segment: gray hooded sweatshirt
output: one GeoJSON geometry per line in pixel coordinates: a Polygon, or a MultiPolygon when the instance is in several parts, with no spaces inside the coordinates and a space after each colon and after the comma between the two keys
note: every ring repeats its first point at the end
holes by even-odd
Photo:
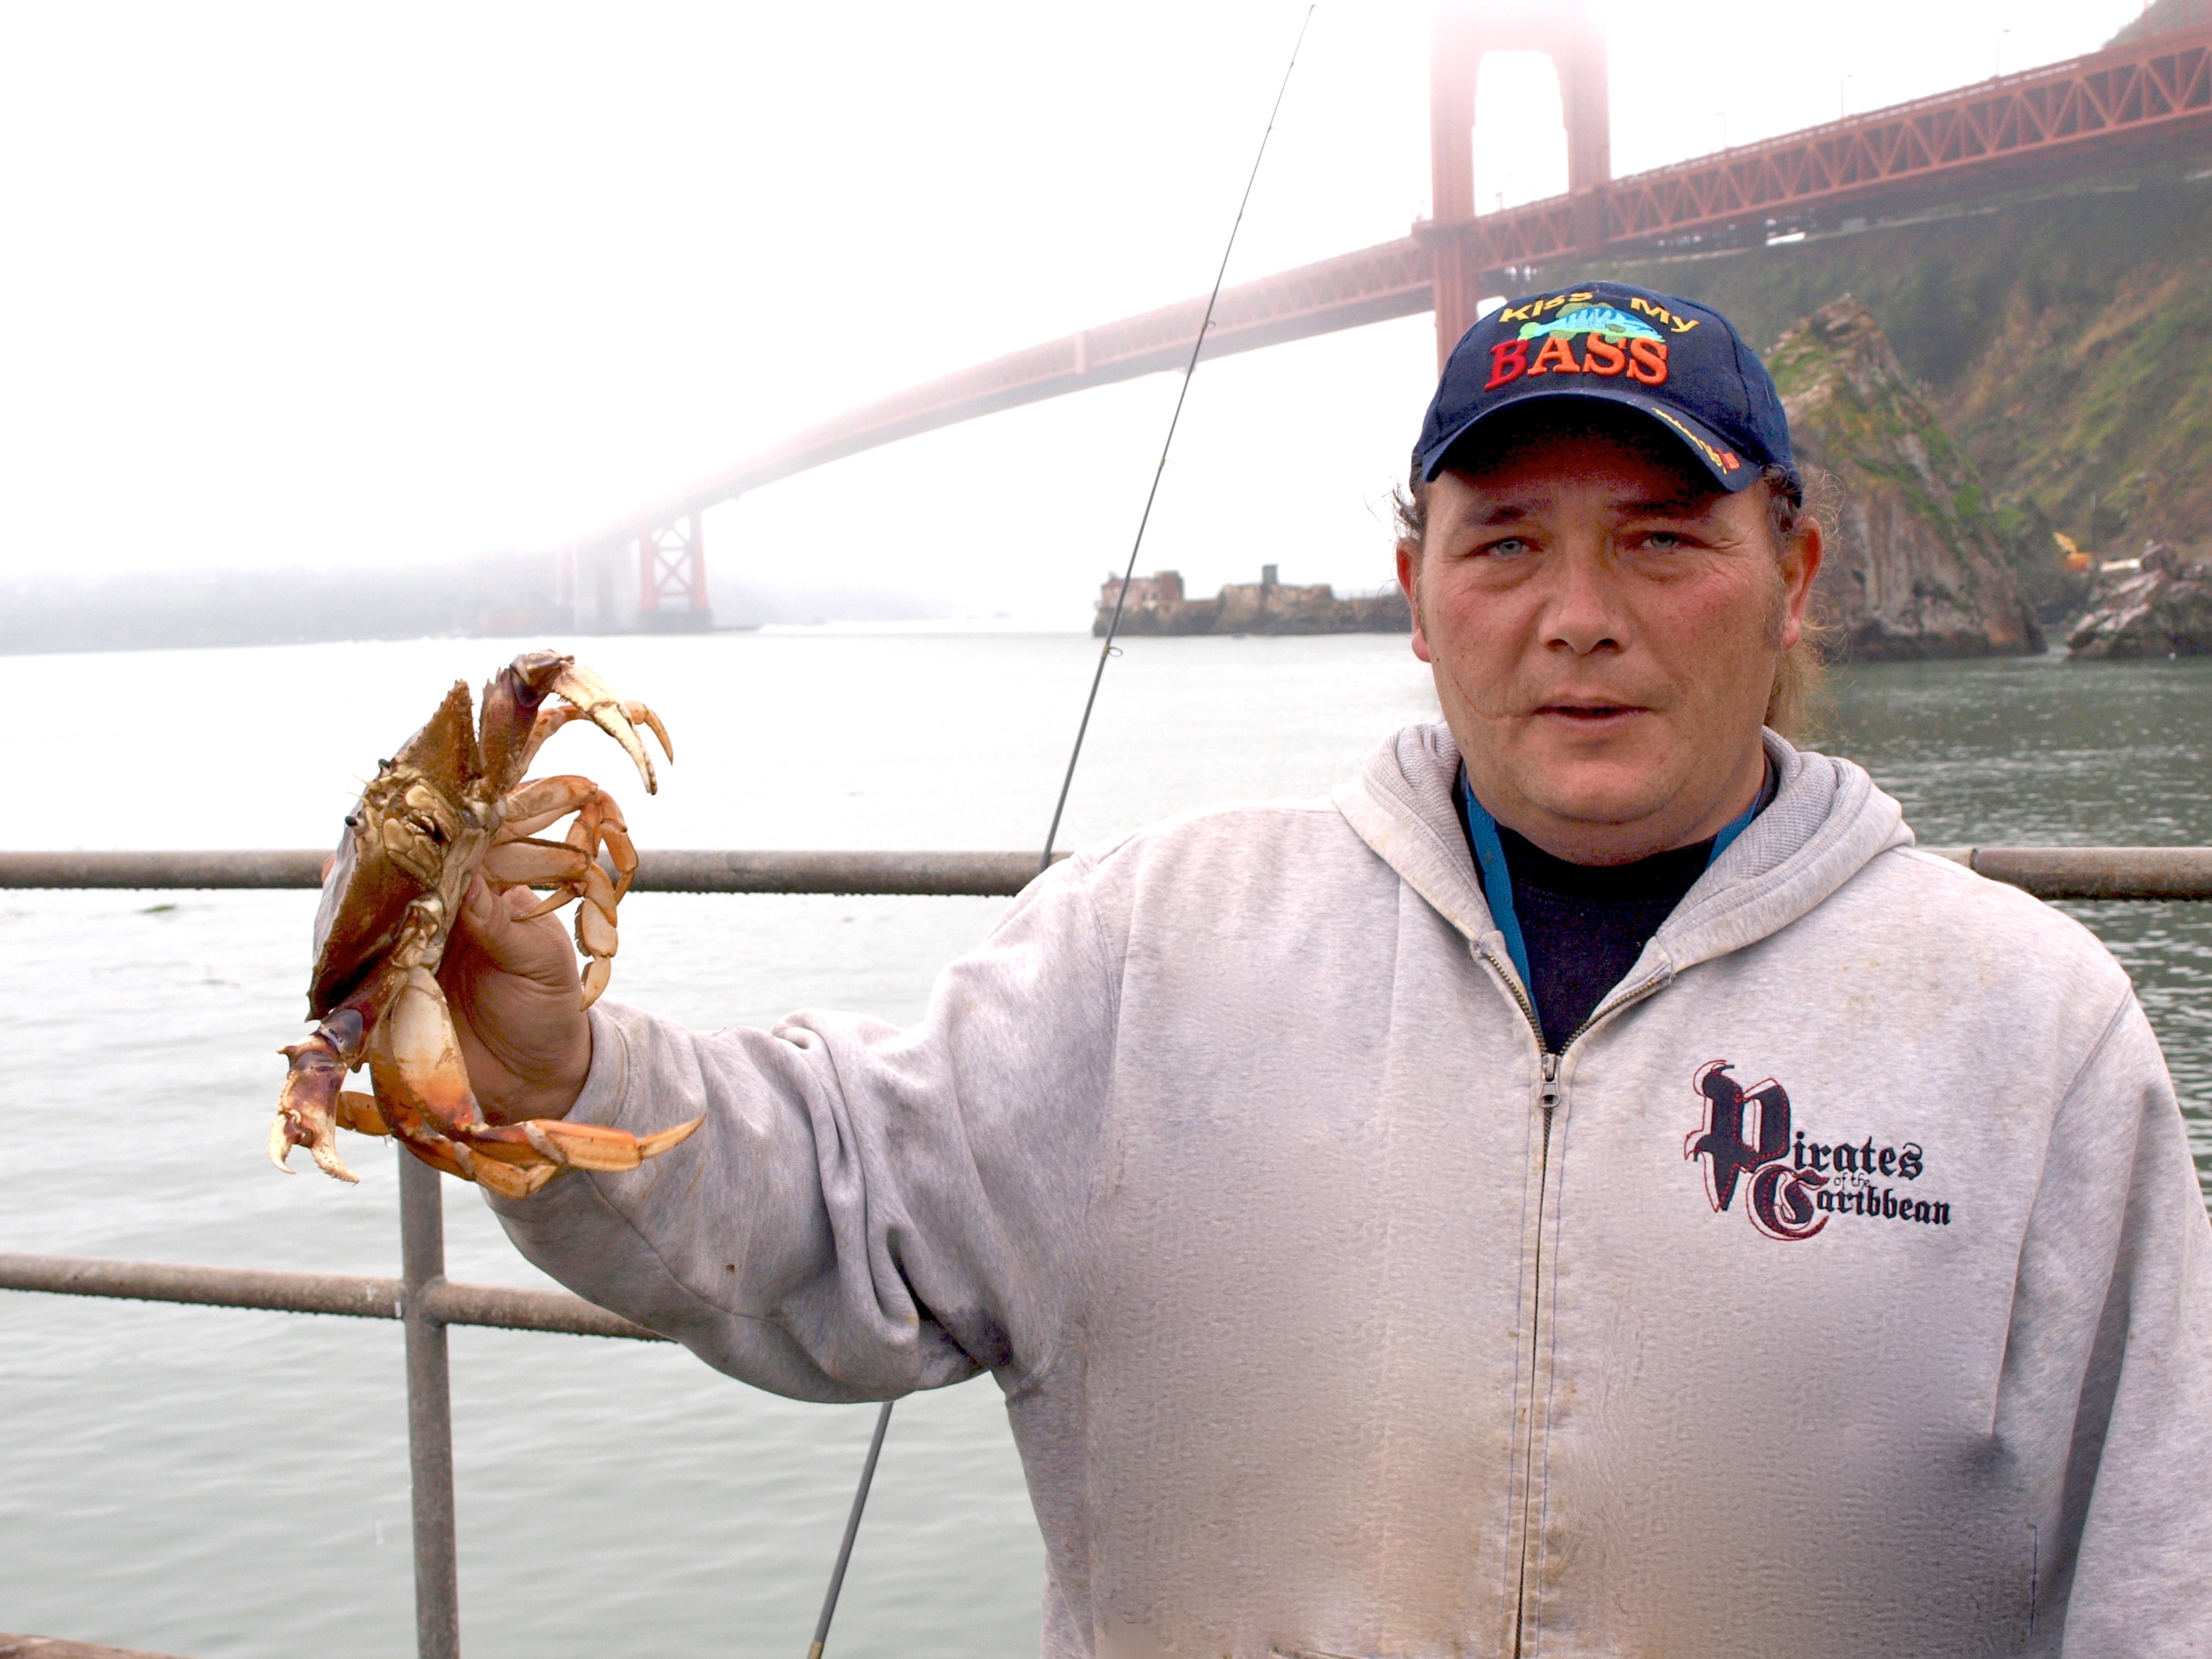
{"type": "Polygon", "coordinates": [[[2124,974],[2086,930],[2033,899],[1915,848],[1896,805],[1856,766],[1767,739],[1780,787],[1560,1054],[1547,1054],[1475,877],[1450,794],[1459,757],[1444,728],[1398,732],[1331,802],[1231,809],[1167,823],[1073,858],[1030,885],[981,948],[948,968],[914,1028],[822,1012],[707,1036],[603,1003],[579,1118],[647,1133],[704,1112],[697,1135],[635,1173],[571,1176],[498,1212],[526,1255],[589,1298],[678,1338],[709,1364],[766,1389],[826,1401],[887,1397],[992,1371],[1002,1387],[1048,1550],[1046,1654],[1772,1659],[1774,1656],[2212,1654],[2212,1243],[2170,1079],[2124,974]]]}

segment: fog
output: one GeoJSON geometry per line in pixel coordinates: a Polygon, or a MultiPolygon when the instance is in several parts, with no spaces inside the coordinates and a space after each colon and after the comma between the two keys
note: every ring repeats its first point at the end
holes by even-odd
{"type": "MultiPolygon", "coordinates": [[[[0,269],[0,581],[137,570],[407,564],[550,546],[842,408],[1046,338],[1204,291],[1304,6],[1187,3],[1111,7],[13,5],[0,12],[0,214],[12,255],[0,269]]],[[[920,608],[1081,625],[1099,576],[1125,556],[1176,385],[1164,374],[991,417],[823,468],[714,511],[706,532],[718,580],[910,596],[920,608]]],[[[1183,568],[1199,592],[1277,562],[1287,579],[1370,586],[1388,575],[1379,503],[1401,468],[1433,372],[1432,324],[1419,316],[1202,367],[1142,562],[1183,568]]],[[[1614,171],[1625,173],[2095,47],[2141,4],[1872,3],[1770,5],[1753,27],[1699,8],[1608,7],[1614,171]]],[[[1427,210],[1426,6],[1320,6],[1229,272],[1231,282],[1401,235],[1427,210]]],[[[1486,70],[1477,139],[1478,200],[1512,204],[1564,187],[1556,88],[1542,59],[1504,57],[1486,70]]]]}

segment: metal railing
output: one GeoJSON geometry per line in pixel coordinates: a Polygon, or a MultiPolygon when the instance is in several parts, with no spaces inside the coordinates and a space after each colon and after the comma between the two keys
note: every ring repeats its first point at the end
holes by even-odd
{"type": "MultiPolygon", "coordinates": [[[[0,1289],[393,1320],[404,1328],[418,1652],[422,1659],[459,1659],[459,1601],[447,1327],[459,1324],[651,1341],[669,1339],[565,1292],[452,1282],[445,1278],[441,1188],[439,1175],[411,1157],[398,1158],[402,1275],[397,1279],[353,1275],[0,1253],[0,1289]]],[[[641,854],[636,891],[1003,896],[1017,894],[1036,872],[1036,855],[1024,852],[789,852],[664,851],[641,854]]],[[[318,850],[228,852],[0,852],[0,889],[316,889],[325,854],[318,850]]],[[[2212,900],[2212,848],[1947,848],[1929,849],[2046,899],[2212,900]]]]}
{"type": "MultiPolygon", "coordinates": [[[[1012,896],[1037,873],[1037,855],[1025,851],[642,851],[633,890],[648,892],[1012,896]]],[[[314,889],[319,886],[325,849],[238,851],[0,851],[0,889],[314,889]]],[[[2073,848],[1937,847],[1925,849],[2046,899],[2212,900],[2212,848],[2073,848]]]]}
{"type": "MultiPolygon", "coordinates": [[[[1010,896],[1037,874],[1037,854],[1027,852],[951,852],[659,850],[641,853],[633,890],[647,892],[1010,896]]],[[[328,849],[236,851],[0,851],[0,889],[318,889],[328,849]]]]}

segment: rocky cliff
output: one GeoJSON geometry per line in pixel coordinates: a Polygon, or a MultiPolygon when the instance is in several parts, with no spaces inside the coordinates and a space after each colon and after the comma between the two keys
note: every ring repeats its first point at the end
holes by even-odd
{"type": "Polygon", "coordinates": [[[2146,547],[2132,569],[2116,569],[2099,583],[2089,611],[2070,632],[2067,642],[2071,655],[2081,659],[2132,659],[2212,654],[2212,557],[2187,561],[2170,548],[2154,543],[2146,547]]]}
{"type": "Polygon", "coordinates": [[[2003,531],[1987,505],[1980,477],[1902,367],[1868,308],[1846,296],[1820,309],[1784,334],[1769,363],[1784,396],[1798,458],[1809,475],[1823,468],[1840,484],[1841,500],[1828,515],[1832,530],[1815,592],[1815,612],[1844,658],[1866,660],[2034,653],[2045,648],[2040,631],[2011,574],[2003,531]]]}
{"type": "Polygon", "coordinates": [[[1808,238],[1805,241],[1686,259],[1621,261],[1589,270],[1715,304],[1764,348],[1807,314],[1849,293],[1877,317],[1931,408],[1986,481],[1990,507],[2025,593],[2047,624],[2080,611],[2087,583],[2067,575],[2051,533],[2059,530],[2105,558],[2131,554],[2148,538],[2196,550],[2212,542],[2212,153],[2202,161],[2083,181],[2058,194],[1808,238]]]}

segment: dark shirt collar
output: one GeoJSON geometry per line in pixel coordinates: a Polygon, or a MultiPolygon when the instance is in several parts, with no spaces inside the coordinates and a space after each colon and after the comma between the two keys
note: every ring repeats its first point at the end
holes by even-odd
{"type": "Polygon", "coordinates": [[[1553,856],[1501,823],[1496,829],[1516,888],[1534,888],[1557,896],[1597,902],[1642,902],[1664,895],[1678,902],[1703,873],[1713,856],[1715,837],[1621,865],[1602,866],[1577,864],[1553,856]]]}
{"type": "Polygon", "coordinates": [[[1712,838],[1620,866],[1582,866],[1555,858],[1497,822],[1473,793],[1462,763],[1454,788],[1485,897],[1516,969],[1534,995],[1539,981],[1514,898],[1516,889],[1575,907],[1594,921],[1617,906],[1618,920],[1599,923],[1600,932],[1632,933],[1638,951],[1715,860],[1773,799],[1779,787],[1776,769],[1769,758],[1759,791],[1749,808],[1712,838]]]}

